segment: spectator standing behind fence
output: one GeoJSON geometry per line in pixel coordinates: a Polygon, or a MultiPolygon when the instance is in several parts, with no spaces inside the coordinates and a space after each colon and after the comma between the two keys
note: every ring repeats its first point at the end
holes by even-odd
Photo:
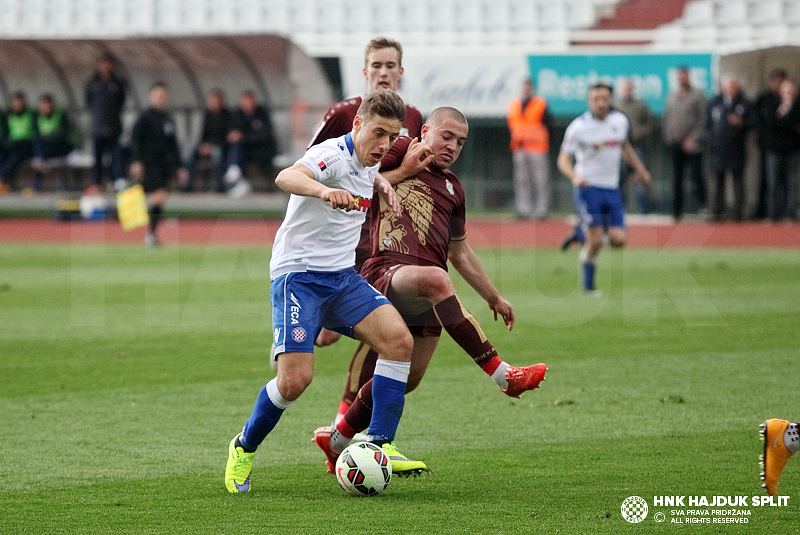
{"type": "Polygon", "coordinates": [[[755,218],[762,219],[766,217],[767,179],[767,146],[766,148],[768,123],[774,115],[781,101],[780,94],[780,86],[787,76],[785,69],[775,69],[769,73],[768,82],[768,89],[759,95],[756,101],[755,110],[757,114],[758,142],[760,153],[760,176],[757,208],[755,218]]]}
{"type": "Polygon", "coordinates": [[[14,175],[20,163],[33,157],[34,127],[34,115],[27,105],[25,94],[21,92],[13,93],[10,102],[10,108],[2,123],[2,138],[3,142],[2,161],[0,168],[0,192],[6,193],[10,188],[10,183],[14,181],[14,175]]]}
{"type": "Polygon", "coordinates": [[[796,216],[796,199],[800,161],[800,101],[797,84],[790,80],[783,80],[778,91],[781,99],[775,111],[767,119],[765,140],[767,180],[766,203],[766,216],[770,222],[782,217],[792,221],[796,216]]]}
{"type": "Polygon", "coordinates": [[[690,82],[690,75],[687,67],[678,67],[677,74],[679,87],[668,96],[663,119],[663,138],[671,157],[673,168],[673,202],[672,211],[675,219],[681,219],[684,213],[684,202],[683,179],[684,167],[688,164],[690,168],[690,177],[696,188],[697,200],[702,211],[706,209],[707,192],[702,169],[702,140],[706,113],[707,99],[701,90],[693,87],[690,82]]]}
{"type": "Polygon", "coordinates": [[[511,136],[510,148],[513,155],[513,174],[516,212],[519,218],[527,219],[534,214],[539,219],[546,219],[549,213],[550,195],[550,166],[548,161],[549,141],[552,136],[552,126],[546,102],[543,98],[535,95],[533,83],[529,78],[522,83],[522,96],[511,101],[508,107],[507,121],[511,136]],[[532,190],[536,187],[536,206],[534,211],[532,190]]]}
{"type": "Polygon", "coordinates": [[[197,161],[201,159],[210,161],[213,171],[214,187],[216,191],[221,193],[225,191],[224,175],[227,167],[228,144],[227,137],[231,121],[231,113],[226,106],[225,95],[221,90],[215,89],[210,92],[207,97],[201,136],[198,144],[194,146],[187,160],[187,168],[189,172],[189,181],[184,189],[188,191],[194,188],[195,174],[197,161]]]}
{"type": "Polygon", "coordinates": [[[168,111],[169,95],[168,86],[163,82],[157,82],[152,85],[148,95],[150,107],[141,114],[133,126],[131,137],[131,151],[132,163],[130,169],[131,177],[136,181],[141,183],[146,194],[149,207],[150,225],[145,237],[145,246],[150,247],[160,244],[155,234],[162,215],[162,206],[167,197],[169,181],[177,169],[179,182],[185,184],[188,180],[188,172],[181,164],[174,120],[168,111]]]}
{"type": "MultiPolygon", "coordinates": [[[[629,79],[622,81],[621,90],[621,98],[615,102],[614,107],[628,118],[630,127],[629,140],[640,160],[647,166],[646,149],[648,140],[654,130],[656,123],[655,119],[647,105],[641,100],[636,97],[634,83],[629,79]]],[[[640,213],[647,215],[650,211],[650,196],[649,189],[629,165],[624,164],[621,182],[635,182],[635,194],[640,213]]]]}
{"type": "Polygon", "coordinates": [[[256,163],[263,172],[268,181],[272,181],[273,173],[272,160],[276,153],[276,146],[270,114],[267,109],[259,104],[254,93],[250,91],[246,91],[241,94],[238,108],[233,114],[230,132],[228,133],[229,151],[228,160],[230,164],[225,176],[226,183],[233,185],[229,193],[236,197],[247,194],[250,190],[250,186],[244,176],[245,165],[251,162],[256,163]]]}
{"type": "Polygon", "coordinates": [[[111,160],[111,176],[117,189],[123,189],[126,185],[122,149],[119,140],[122,130],[121,116],[126,98],[126,91],[125,82],[115,74],[115,59],[109,54],[104,54],[98,59],[95,72],[86,84],[85,93],[86,102],[91,115],[91,126],[90,131],[93,143],[94,155],[95,160],[94,164],[93,183],[98,186],[102,184],[104,171],[103,158],[109,153],[111,160]]]}
{"type": "Polygon", "coordinates": [[[709,142],[710,164],[714,177],[714,196],[712,208],[712,220],[719,221],[726,218],[725,187],[726,175],[730,174],[734,196],[732,215],[733,220],[741,221],[744,214],[745,199],[744,194],[744,171],[746,160],[745,140],[747,131],[756,124],[756,116],[752,105],[742,93],[740,84],[734,76],[724,75],[720,81],[720,92],[709,104],[706,117],[706,128],[709,142]]]}
{"type": "Polygon", "coordinates": [[[34,189],[40,191],[44,174],[49,170],[47,161],[52,158],[64,158],[73,150],[75,143],[75,132],[66,112],[55,105],[53,97],[46,93],[39,100],[34,123],[34,158],[32,164],[35,173],[34,182],[34,189]]]}

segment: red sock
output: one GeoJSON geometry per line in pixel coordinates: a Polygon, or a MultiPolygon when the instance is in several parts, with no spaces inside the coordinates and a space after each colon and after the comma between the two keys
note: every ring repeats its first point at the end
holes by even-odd
{"type": "Polygon", "coordinates": [[[336,430],[343,436],[348,439],[352,439],[355,435],[356,431],[347,423],[345,418],[342,418],[336,425],[336,430]]]}
{"type": "Polygon", "coordinates": [[[503,361],[496,354],[491,360],[480,366],[486,374],[491,375],[495,372],[499,366],[503,361]]]}
{"type": "MultiPolygon", "coordinates": [[[[485,335],[477,321],[467,309],[463,307],[457,296],[453,295],[433,306],[435,314],[446,331],[473,359],[481,367],[491,363],[493,359],[497,357],[497,352],[485,335]]],[[[492,371],[498,367],[499,361],[492,371]]]]}

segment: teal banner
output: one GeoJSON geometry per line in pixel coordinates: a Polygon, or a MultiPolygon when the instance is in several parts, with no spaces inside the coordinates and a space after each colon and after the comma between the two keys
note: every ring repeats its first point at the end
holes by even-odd
{"type": "Polygon", "coordinates": [[[615,96],[619,95],[619,87],[624,79],[629,78],[634,82],[636,96],[645,102],[655,114],[662,114],[668,93],[677,87],[676,71],[679,66],[689,67],[692,84],[710,95],[712,88],[712,54],[635,54],[631,55],[572,55],[528,56],[531,76],[535,83],[537,94],[545,98],[552,114],[562,116],[576,116],[587,110],[586,99],[588,88],[599,82],[607,83],[615,88],[615,96]]]}

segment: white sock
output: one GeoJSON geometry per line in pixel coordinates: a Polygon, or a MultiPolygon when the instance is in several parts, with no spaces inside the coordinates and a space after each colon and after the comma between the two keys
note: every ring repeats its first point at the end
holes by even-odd
{"type": "Polygon", "coordinates": [[[273,378],[266,386],[267,393],[271,402],[278,408],[284,410],[288,408],[293,402],[284,399],[280,393],[277,386],[277,378],[273,378]]]}
{"type": "Polygon", "coordinates": [[[331,433],[330,440],[329,444],[332,451],[336,453],[340,453],[350,444],[350,439],[345,437],[334,427],[331,433]]]}
{"type": "Polygon", "coordinates": [[[410,372],[410,362],[403,362],[395,361],[379,358],[376,362],[374,375],[380,375],[399,382],[406,383],[410,372]]]}
{"type": "Polygon", "coordinates": [[[509,366],[506,362],[502,361],[497,368],[491,375],[492,380],[496,383],[501,390],[506,390],[508,387],[508,382],[506,376],[506,372],[509,366]]]}
{"type": "Polygon", "coordinates": [[[794,453],[800,450],[800,434],[798,430],[798,423],[790,423],[787,428],[784,434],[783,440],[786,447],[790,452],[794,453]]]}

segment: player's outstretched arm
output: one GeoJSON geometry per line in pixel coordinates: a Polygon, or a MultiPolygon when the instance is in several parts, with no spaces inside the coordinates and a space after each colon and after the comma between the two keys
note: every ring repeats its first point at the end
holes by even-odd
{"type": "Polygon", "coordinates": [[[510,332],[513,328],[515,319],[513,307],[499,292],[487,275],[474,251],[465,240],[451,241],[448,252],[448,257],[452,265],[464,279],[487,303],[494,314],[495,321],[499,313],[510,332]]]}
{"type": "Polygon", "coordinates": [[[302,164],[296,164],[280,172],[276,178],[275,183],[281,189],[291,194],[303,196],[316,197],[330,203],[334,209],[341,208],[349,211],[356,208],[356,202],[352,195],[345,190],[329,188],[316,180],[312,171],[302,164]]]}
{"type": "Polygon", "coordinates": [[[576,173],[573,164],[571,155],[567,152],[561,151],[557,159],[557,168],[572,182],[575,187],[588,187],[588,183],[585,178],[576,173]]]}

